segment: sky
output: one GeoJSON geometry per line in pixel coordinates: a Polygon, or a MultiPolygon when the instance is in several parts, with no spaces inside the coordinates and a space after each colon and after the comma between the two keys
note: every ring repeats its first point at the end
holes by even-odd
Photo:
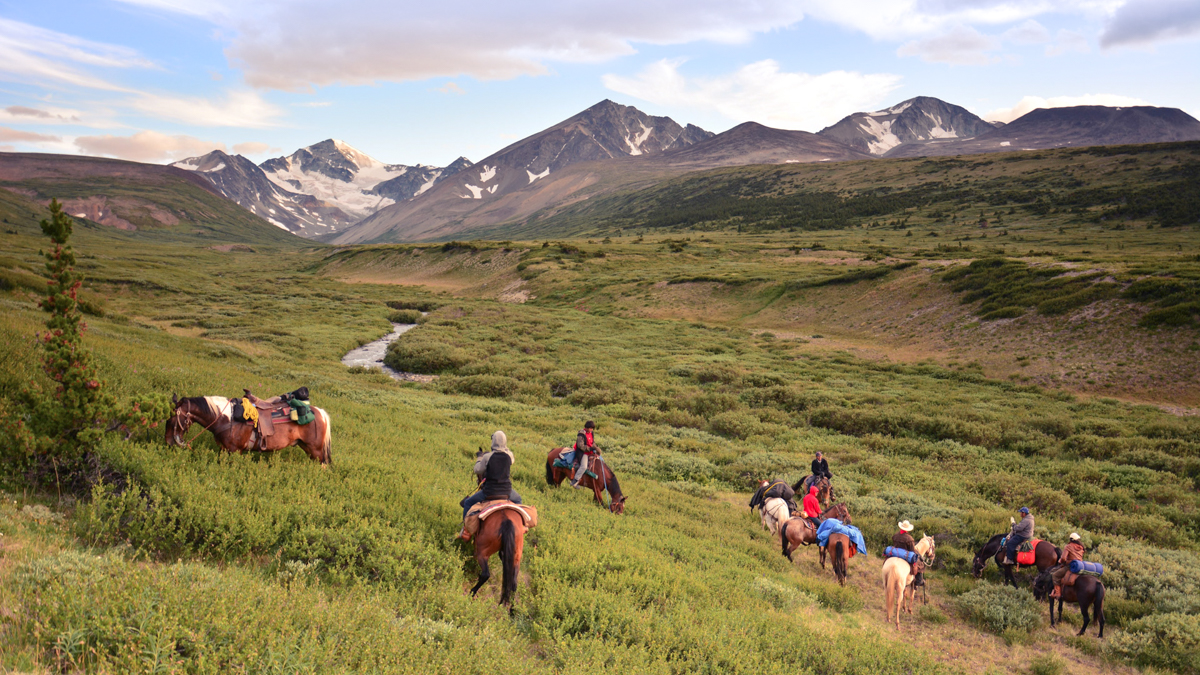
{"type": "Polygon", "coordinates": [[[939,97],[991,120],[1010,121],[1034,108],[1090,104],[1174,106],[1200,119],[1200,0],[526,0],[515,2],[468,0],[94,0],[0,0],[0,151],[87,154],[160,164],[221,149],[259,162],[334,137],[386,163],[446,165],[461,155],[475,161],[607,98],[718,133],[746,121],[815,132],[853,112],[878,110],[918,95],[939,97]]]}

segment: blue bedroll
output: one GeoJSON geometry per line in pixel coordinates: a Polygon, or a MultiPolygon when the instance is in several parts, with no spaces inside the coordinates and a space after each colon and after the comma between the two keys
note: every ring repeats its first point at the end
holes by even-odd
{"type": "Polygon", "coordinates": [[[1074,574],[1084,574],[1096,576],[1102,575],[1104,571],[1102,563],[1096,563],[1079,560],[1070,561],[1069,568],[1070,572],[1074,574]]]}
{"type": "Polygon", "coordinates": [[[569,469],[573,467],[575,451],[571,451],[569,452],[563,453],[554,461],[553,465],[560,468],[565,468],[569,469]]]}
{"type": "Polygon", "coordinates": [[[896,557],[904,560],[911,565],[919,559],[919,554],[905,549],[890,546],[885,548],[884,553],[885,558],[888,557],[896,557]]]}
{"type": "Polygon", "coordinates": [[[821,547],[827,546],[829,536],[835,533],[839,533],[847,536],[855,545],[859,554],[867,555],[867,550],[865,540],[860,530],[856,527],[848,525],[844,525],[840,520],[830,518],[821,523],[817,533],[818,542],[821,547]]]}

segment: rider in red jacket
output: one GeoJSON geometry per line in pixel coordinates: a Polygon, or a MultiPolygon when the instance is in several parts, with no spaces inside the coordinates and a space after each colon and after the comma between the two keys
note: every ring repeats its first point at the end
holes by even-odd
{"type": "Polygon", "coordinates": [[[818,529],[820,524],[818,517],[821,513],[821,509],[817,498],[818,488],[814,487],[810,487],[809,494],[804,497],[802,501],[804,516],[810,520],[818,529]]]}

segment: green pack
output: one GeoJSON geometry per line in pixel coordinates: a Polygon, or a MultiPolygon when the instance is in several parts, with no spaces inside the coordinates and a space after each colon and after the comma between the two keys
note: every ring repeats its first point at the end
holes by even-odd
{"type": "Polygon", "coordinates": [[[304,425],[312,422],[315,418],[315,414],[313,413],[311,404],[307,401],[295,399],[290,399],[288,402],[292,409],[290,417],[296,423],[300,425],[304,425]]]}

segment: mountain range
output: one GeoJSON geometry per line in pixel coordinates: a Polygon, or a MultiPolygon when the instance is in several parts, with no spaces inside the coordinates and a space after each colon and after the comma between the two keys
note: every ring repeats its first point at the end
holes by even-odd
{"type": "Polygon", "coordinates": [[[988,122],[962,107],[923,95],[879,111],[855,113],[816,133],[776,129],[749,121],[719,134],[605,100],[562,122],[512,144],[474,164],[462,157],[445,167],[387,164],[332,138],[257,165],[243,157],[218,151],[172,164],[210,182],[214,190],[275,225],[296,234],[338,244],[445,239],[506,223],[550,215],[582,199],[649,186],[693,171],[736,165],[861,161],[883,158],[958,155],[1081,146],[1200,140],[1200,121],[1175,108],[1086,106],[1035,110],[1008,124],[988,122]]]}

